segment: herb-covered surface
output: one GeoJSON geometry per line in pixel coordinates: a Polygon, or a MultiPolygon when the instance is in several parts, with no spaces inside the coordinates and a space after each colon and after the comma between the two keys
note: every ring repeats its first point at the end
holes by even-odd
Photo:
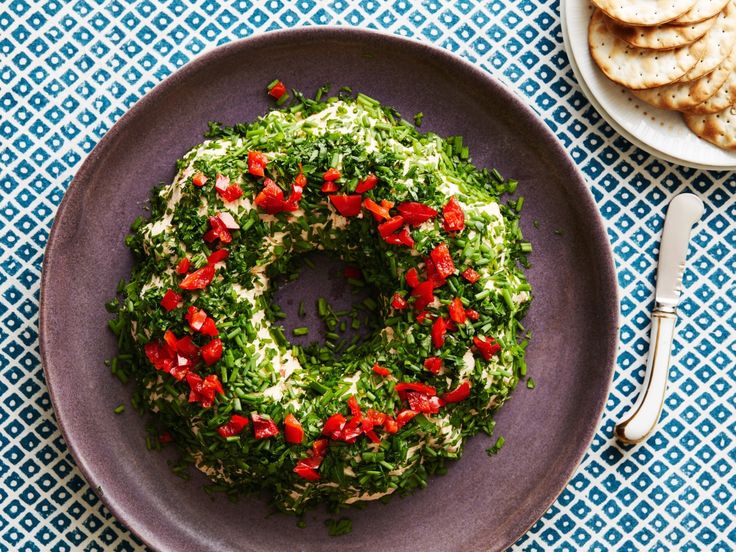
{"type": "MultiPolygon", "coordinates": [[[[504,205],[498,197],[517,186],[494,171],[475,169],[460,136],[447,139],[421,133],[394,111],[365,96],[319,98],[311,101],[296,94],[290,105],[252,123],[223,128],[213,124],[205,142],[180,159],[175,182],[154,192],[150,220],[137,220],[127,242],[137,261],[129,281],[120,285],[121,296],[111,304],[118,316],[110,323],[119,340],[120,354],[112,363],[113,371],[122,381],[135,380],[134,406],[151,413],[156,430],[148,437],[151,448],[172,440],[183,452],[183,465],[191,462],[214,479],[213,488],[235,494],[268,488],[278,508],[298,512],[320,501],[337,506],[408,492],[427,484],[428,475],[445,472],[447,459],[459,458],[465,438],[482,431],[493,433],[493,415],[525,373],[525,334],[519,321],[532,296],[520,267],[531,247],[522,240],[517,221],[522,199],[504,205]],[[293,271],[293,258],[315,249],[328,251],[358,269],[362,278],[380,292],[374,299],[383,321],[383,329],[335,354],[333,342],[307,350],[291,345],[278,325],[270,282],[293,271]]],[[[270,91],[282,104],[289,95],[277,82],[270,91]]]]}

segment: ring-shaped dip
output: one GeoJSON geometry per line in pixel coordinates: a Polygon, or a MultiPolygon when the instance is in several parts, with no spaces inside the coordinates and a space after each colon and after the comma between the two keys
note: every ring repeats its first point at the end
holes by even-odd
{"type": "MultiPolygon", "coordinates": [[[[481,431],[493,433],[493,415],[527,371],[524,361],[526,337],[519,321],[532,297],[521,267],[531,246],[522,239],[517,220],[523,199],[501,203],[498,196],[515,189],[516,182],[473,166],[461,138],[422,134],[393,110],[364,95],[321,98],[322,90],[315,101],[298,95],[288,108],[272,111],[253,123],[224,128],[213,124],[205,141],[180,159],[174,182],[153,192],[150,220],[137,219],[126,242],[137,259],[130,280],[119,287],[120,296],[110,304],[118,316],[109,324],[118,337],[120,354],[112,363],[118,377],[136,380],[135,405],[152,414],[151,447],[174,440],[182,452],[182,466],[193,463],[214,481],[213,488],[234,494],[268,489],[281,510],[299,512],[320,501],[337,506],[409,492],[426,484],[428,475],[445,472],[447,459],[459,458],[466,438],[481,431]],[[288,343],[272,300],[273,279],[290,273],[294,258],[313,250],[327,250],[360,271],[354,274],[378,290],[373,301],[382,319],[382,329],[335,355],[333,343],[310,351],[288,343]]],[[[278,82],[271,95],[286,97],[278,82]]]]}

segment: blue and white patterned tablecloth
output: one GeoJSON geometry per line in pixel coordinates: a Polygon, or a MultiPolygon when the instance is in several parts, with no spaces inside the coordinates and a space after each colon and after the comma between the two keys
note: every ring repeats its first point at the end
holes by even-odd
{"type": "Polygon", "coordinates": [[[0,186],[0,369],[0,550],[143,550],[142,544],[106,510],[79,473],[56,425],[40,365],[37,334],[39,285],[44,249],[56,208],[80,164],[111,125],[147,91],[194,56],[217,45],[261,32],[303,25],[344,25],[381,29],[438,45],[462,56],[507,84],[536,110],[561,141],[586,177],[605,222],[614,252],[621,293],[622,326],[618,366],[602,424],[574,478],[542,519],[517,544],[516,549],[733,550],[736,546],[736,347],[735,342],[736,174],[704,172],[660,162],[617,135],[588,103],[575,82],[562,42],[557,0],[423,1],[270,1],[265,3],[170,0],[166,2],[87,0],[6,0],[0,3],[0,186]],[[696,192],[706,203],[706,214],[695,232],[673,359],[670,388],[659,432],[644,445],[625,451],[612,440],[613,425],[632,401],[641,381],[653,294],[653,270],[664,209],[675,193],[696,192]]]}

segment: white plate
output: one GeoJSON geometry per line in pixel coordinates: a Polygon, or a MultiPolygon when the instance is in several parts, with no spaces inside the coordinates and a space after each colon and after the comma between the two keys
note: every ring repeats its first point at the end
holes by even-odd
{"type": "Polygon", "coordinates": [[[621,134],[633,143],[653,155],[678,164],[709,170],[736,170],[736,153],[723,150],[699,138],[688,129],[679,112],[661,110],[639,100],[622,87],[612,82],[598,69],[589,53],[588,44],[588,24],[593,9],[588,0],[561,0],[561,15],[564,43],[575,75],[584,93],[606,121],[621,134]]]}

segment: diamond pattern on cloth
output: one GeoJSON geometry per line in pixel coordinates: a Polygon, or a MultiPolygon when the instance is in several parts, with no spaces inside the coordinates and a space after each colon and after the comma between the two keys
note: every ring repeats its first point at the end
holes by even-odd
{"type": "Polygon", "coordinates": [[[152,87],[194,57],[218,45],[261,32],[304,25],[340,25],[383,30],[435,44],[470,61],[506,84],[539,114],[562,143],[587,178],[613,247],[620,289],[621,325],[617,368],[601,426],[573,479],[550,509],[513,548],[521,550],[733,550],[736,546],[736,420],[736,346],[734,338],[736,323],[736,174],[698,171],[657,160],[617,135],[588,103],[574,79],[562,42],[557,0],[438,1],[323,0],[210,2],[174,0],[169,2],[101,0],[9,0],[0,4],[0,191],[0,426],[0,550],[142,550],[145,546],[109,513],[79,473],[55,423],[40,363],[37,339],[39,286],[43,254],[54,213],[81,162],[115,121],[152,87]],[[634,399],[643,377],[654,279],[653,269],[665,208],[673,196],[688,190],[703,197],[707,210],[693,237],[667,398],[658,433],[643,446],[623,449],[611,439],[614,425],[634,399]]]}

